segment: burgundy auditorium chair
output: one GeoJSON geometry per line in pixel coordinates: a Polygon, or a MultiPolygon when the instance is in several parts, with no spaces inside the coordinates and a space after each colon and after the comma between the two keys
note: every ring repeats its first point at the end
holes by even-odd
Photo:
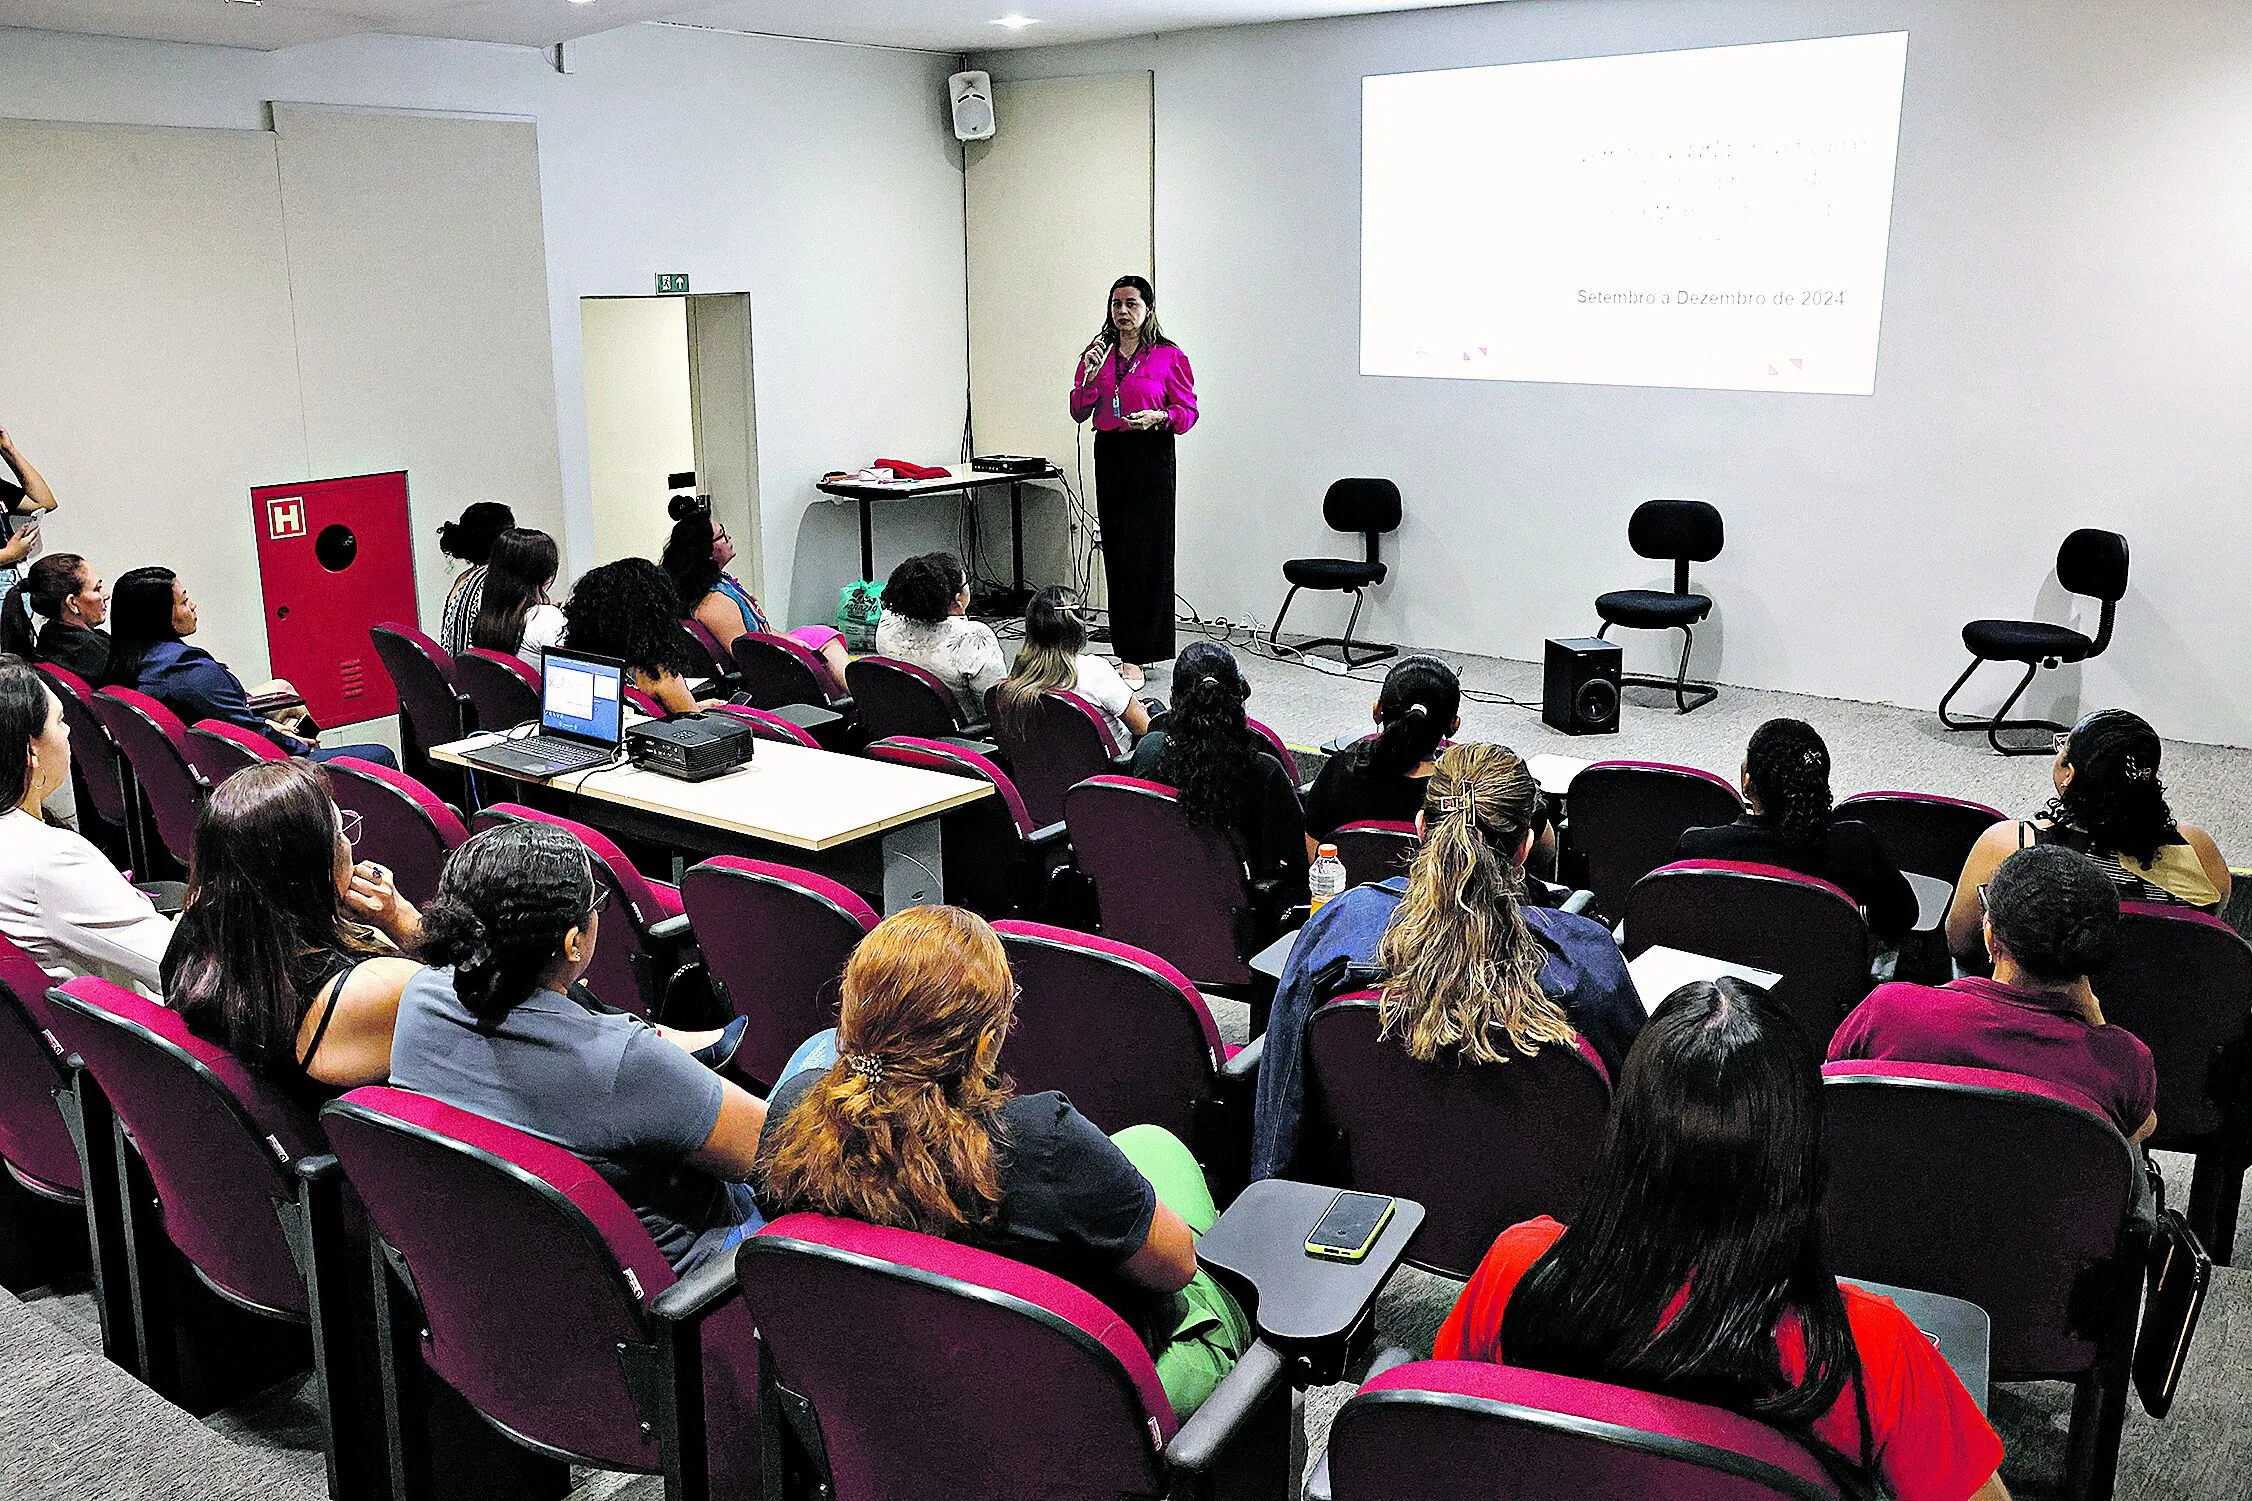
{"type": "Polygon", "coordinates": [[[622,689],[626,707],[648,718],[665,718],[671,713],[652,695],[629,684],[622,689]]]}
{"type": "Polygon", "coordinates": [[[915,664],[879,656],[856,658],[847,665],[846,677],[862,732],[872,740],[897,737],[936,738],[961,734],[964,728],[957,696],[933,673],[915,664]]]}
{"type": "Polygon", "coordinates": [[[352,1253],[340,1178],[317,1123],[293,1100],[226,1050],[191,1033],[177,1013],[110,982],[82,976],[50,992],[49,1014],[55,1034],[93,1076],[132,1143],[119,1142],[126,1186],[122,1222],[142,1380],[193,1412],[207,1412],[259,1390],[310,1360],[315,1369],[331,1495],[374,1495],[382,1435],[372,1396],[356,1380],[352,1286],[366,1263],[352,1253]],[[203,1322],[194,1310],[215,1292],[234,1317],[223,1332],[203,1322]]]}
{"type": "MultiPolygon", "coordinates": [[[[1625,952],[1630,959],[1657,945],[1780,973],[1773,995],[1801,1021],[1818,1051],[1825,1049],[1837,1026],[1870,990],[1868,926],[1850,895],[1829,882],[1784,868],[1748,862],[1688,860],[1662,865],[1634,884],[1625,909],[1625,952]]],[[[1643,997],[1653,1008],[1664,997],[1643,997]]]]}
{"type": "MultiPolygon", "coordinates": [[[[634,1211],[592,1167],[555,1145],[437,1101],[385,1087],[370,1086],[323,1107],[322,1123],[382,1243],[403,1262],[412,1286],[378,1259],[378,1296],[399,1336],[380,1355],[387,1409],[414,1412],[430,1401],[433,1379],[460,1395],[499,1432],[544,1458],[663,1476],[669,1501],[759,1497],[756,1343],[725,1257],[681,1282],[634,1211]]],[[[427,1494],[433,1469],[442,1463],[409,1427],[400,1438],[406,1494],[427,1494]]]]}
{"type": "Polygon", "coordinates": [[[1063,819],[1064,793],[1081,780],[1124,770],[1118,760],[1124,748],[1117,745],[1100,712],[1076,694],[1061,691],[1041,695],[1037,701],[1019,706],[1003,705],[998,686],[985,696],[991,737],[1007,759],[1011,773],[1035,821],[1043,826],[1063,819]]]}
{"type": "Polygon", "coordinates": [[[190,864],[201,806],[208,789],[186,758],[186,729],[171,710],[152,697],[124,687],[108,687],[93,695],[93,710],[128,761],[164,848],[183,870],[190,864]]]}
{"type": "Polygon", "coordinates": [[[1652,762],[1615,760],[1595,762],[1576,773],[1568,788],[1569,848],[1585,867],[1585,878],[1572,881],[1595,892],[1595,908],[1611,921],[1623,914],[1631,887],[1647,873],[1672,860],[1679,837],[1687,828],[1731,824],[1745,811],[1735,787],[1723,778],[1695,768],[1652,762]]]}
{"type": "Polygon", "coordinates": [[[2123,902],[2120,957],[2096,982],[2107,1022],[2132,1032],[2152,1050],[2158,1077],[2158,1130],[2148,1146],[2190,1153],[2196,1159],[2187,1219],[2216,1262],[2231,1265],[2244,1175],[2252,1150],[2252,947],[2222,920],[2181,906],[2123,902]]]}
{"type": "Polygon", "coordinates": [[[2064,1492],[2070,1501],[2105,1501],[2112,1493],[2154,1214],[2149,1176],[2139,1152],[2083,1096],[2024,1076],[1990,1070],[1883,1062],[1842,1062],[1825,1065],[1827,1261],[1835,1273],[1966,1299],[1990,1315],[1990,1372],[1996,1381],[2061,1380],[2075,1385],[2064,1492]]]}
{"type": "Polygon", "coordinates": [[[184,741],[184,752],[190,764],[209,786],[215,788],[235,772],[249,766],[287,760],[287,755],[274,742],[255,732],[217,719],[204,719],[187,728],[184,741]]]}
{"type": "Polygon", "coordinates": [[[742,857],[720,856],[699,862],[684,873],[680,890],[713,979],[735,1014],[746,1017],[749,1025],[733,1067],[758,1083],[772,1086],[782,1065],[806,1038],[837,1023],[838,985],[846,960],[863,936],[875,927],[879,917],[864,899],[841,884],[811,872],[742,857]]]}
{"type": "Polygon", "coordinates": [[[1870,827],[1883,851],[1898,868],[1953,883],[1959,879],[1972,847],[1987,829],[2007,818],[2001,811],[1981,803],[1931,794],[1897,791],[1859,793],[1836,804],[1834,816],[1861,821],[1870,827]]]}
{"type": "MultiPolygon", "coordinates": [[[[1187,1423],[1178,1422],[1147,1353],[1131,1326],[1093,1295],[1054,1275],[981,1249],[910,1231],[803,1213],[783,1217],[743,1243],[737,1273],[777,1383],[806,1404],[835,1501],[881,1501],[904,1497],[1280,1497],[1287,1487],[1290,1404],[1282,1359],[1263,1342],[1255,1345],[1187,1423]]],[[[766,1453],[777,1458],[782,1448],[778,1404],[768,1404],[766,1453]]]]}
{"type": "Polygon", "coordinates": [[[825,748],[811,732],[774,712],[751,707],[731,704],[722,706],[718,711],[741,720],[750,727],[755,738],[817,750],[825,748]]]}
{"type": "Polygon", "coordinates": [[[1713,1407],[1599,1382],[1477,1361],[1418,1361],[1397,1366],[1372,1378],[1340,1409],[1332,1429],[1326,1465],[1334,1501],[1452,1501],[1471,1496],[1570,1498],[1648,1497],[1677,1501],[1835,1501],[1840,1495],[1810,1451],[1764,1423],[1713,1407]]]}
{"type": "Polygon", "coordinates": [[[1065,826],[1060,822],[1037,828],[1010,776],[986,756],[958,743],[907,737],[876,741],[865,752],[872,759],[986,781],[996,793],[941,815],[943,879],[947,902],[969,908],[990,919],[1037,913],[1047,873],[1068,854],[1065,826]]]}
{"type": "Polygon", "coordinates": [[[1279,733],[1260,721],[1247,716],[1246,725],[1250,733],[1265,743],[1283,767],[1294,790],[1302,797],[1301,778],[1296,757],[1283,740],[1279,733]]]}
{"type": "Polygon", "coordinates": [[[370,628],[371,639],[398,692],[403,769],[460,806],[466,806],[466,776],[459,768],[435,764],[428,755],[431,748],[463,738],[477,724],[459,687],[454,659],[439,643],[411,625],[388,622],[370,628]]]}
{"type": "Polygon", "coordinates": [[[790,636],[765,632],[746,632],[733,643],[731,653],[741,684],[757,707],[771,710],[789,704],[811,704],[849,713],[854,703],[841,685],[836,684],[821,656],[790,636]]]}
{"type": "Polygon", "coordinates": [[[83,1173],[57,1097],[70,1083],[61,1047],[48,1025],[46,991],[52,982],[38,964],[7,938],[0,936],[0,1168],[7,1176],[0,1184],[0,1284],[16,1292],[57,1280],[56,1272],[85,1269],[87,1262],[83,1173]]]}
{"type": "Polygon", "coordinates": [[[359,814],[363,822],[355,854],[389,867],[397,890],[419,908],[434,898],[445,858],[469,836],[456,813],[428,789],[401,771],[350,757],[340,757],[325,764],[338,807],[359,814]]]}
{"type": "Polygon", "coordinates": [[[504,822],[538,821],[566,829],[588,849],[597,882],[607,885],[615,898],[604,911],[604,926],[584,982],[604,1005],[660,1020],[669,984],[680,968],[693,962],[692,935],[679,888],[643,876],[611,838],[586,824],[521,804],[497,803],[479,812],[474,825],[480,831],[504,822]]]}
{"type": "Polygon", "coordinates": [[[1343,825],[1320,842],[1335,844],[1347,874],[1348,885],[1362,885],[1405,875],[1421,842],[1413,820],[1362,820],[1343,825]]]}
{"type": "Polygon", "coordinates": [[[58,698],[70,733],[74,781],[81,827],[117,861],[137,869],[145,864],[140,848],[141,826],[131,768],[93,708],[93,690],[82,679],[53,663],[34,664],[58,698]]]}
{"type": "Polygon", "coordinates": [[[706,626],[692,618],[685,618],[679,623],[689,645],[690,665],[686,677],[709,679],[716,683],[732,686],[737,675],[734,669],[731,653],[721,647],[716,637],[706,626]]]}
{"type": "Polygon", "coordinates": [[[539,674],[515,655],[475,647],[454,659],[461,688],[473,705],[478,724],[487,730],[505,730],[539,718],[541,713],[541,686],[539,674]]]}
{"type": "Polygon", "coordinates": [[[1273,937],[1282,903],[1281,895],[1247,879],[1241,858],[1226,834],[1187,823],[1173,788],[1137,778],[1106,775],[1078,784],[1065,795],[1067,824],[1078,864],[1096,883],[1103,934],[1162,955],[1204,988],[1250,987],[1255,979],[1247,961],[1273,937]]]}
{"type": "Polygon", "coordinates": [[[1158,955],[1118,941],[1034,922],[1010,920],[995,924],[1021,992],[1001,1060],[1022,1093],[1058,1089],[1106,1133],[1143,1123],[1159,1125],[1190,1146],[1218,1191],[1242,1182],[1247,1164],[1250,1072],[1229,1067],[1244,1050],[1225,1044],[1205,1000],[1179,970],[1158,955]]]}
{"type": "Polygon", "coordinates": [[[1412,1199],[1426,1206],[1427,1217],[1409,1252],[1413,1263],[1456,1279],[1468,1278],[1503,1229],[1543,1214],[1569,1220],[1585,1193],[1604,1137],[1612,1092],[1603,1065],[1584,1037],[1572,1048],[1547,1046],[1528,1057],[1511,1049],[1505,1063],[1471,1065],[1448,1059],[1426,1064],[1410,1057],[1398,1037],[1383,1037],[1377,991],[1340,995],[1314,1012],[1305,1034],[1307,1106],[1299,1156],[1325,1183],[1412,1199]]]}

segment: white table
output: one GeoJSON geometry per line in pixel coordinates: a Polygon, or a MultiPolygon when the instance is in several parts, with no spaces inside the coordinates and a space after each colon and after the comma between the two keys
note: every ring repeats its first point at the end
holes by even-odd
{"type": "Polygon", "coordinates": [[[1782,974],[1654,944],[1626,963],[1646,1011],[1654,1012],[1665,998],[1684,985],[1700,981],[1708,982],[1731,976],[1768,989],[1781,980],[1782,974]]]}
{"type": "MultiPolygon", "coordinates": [[[[994,794],[989,782],[760,739],[752,762],[704,782],[687,782],[627,766],[525,783],[562,811],[607,829],[701,853],[746,853],[816,870],[864,890],[881,889],[886,913],[944,899],[939,819],[944,813],[994,794]]],[[[498,735],[481,734],[432,748],[432,759],[477,770],[489,778],[506,775],[468,762],[461,752],[497,741],[498,735]]]]}

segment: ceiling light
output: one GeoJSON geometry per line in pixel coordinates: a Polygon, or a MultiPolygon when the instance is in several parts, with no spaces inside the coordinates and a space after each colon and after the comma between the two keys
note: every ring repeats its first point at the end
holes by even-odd
{"type": "Polygon", "coordinates": [[[1038,23],[1036,18],[1031,18],[1018,13],[1013,13],[994,20],[991,24],[1001,26],[1015,32],[1038,23]]]}

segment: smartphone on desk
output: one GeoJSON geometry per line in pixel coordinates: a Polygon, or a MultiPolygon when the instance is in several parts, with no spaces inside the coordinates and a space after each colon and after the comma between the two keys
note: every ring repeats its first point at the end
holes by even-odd
{"type": "Polygon", "coordinates": [[[1394,1198],[1341,1190],[1317,1223],[1306,1242],[1305,1251],[1310,1256],[1352,1262],[1364,1261],[1390,1220],[1396,1207],[1394,1198]]]}

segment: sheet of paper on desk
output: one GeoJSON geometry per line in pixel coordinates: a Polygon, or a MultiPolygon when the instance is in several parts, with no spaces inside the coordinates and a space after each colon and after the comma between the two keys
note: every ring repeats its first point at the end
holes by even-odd
{"type": "Polygon", "coordinates": [[[1661,946],[1653,946],[1629,961],[1627,966],[1646,1011],[1654,1011],[1670,993],[1687,984],[1732,976],[1763,987],[1771,987],[1782,978],[1781,974],[1661,946]]]}
{"type": "Polygon", "coordinates": [[[1553,796],[1565,794],[1574,775],[1592,763],[1588,760],[1560,755],[1543,753],[1527,758],[1526,764],[1543,792],[1553,796]]]}

